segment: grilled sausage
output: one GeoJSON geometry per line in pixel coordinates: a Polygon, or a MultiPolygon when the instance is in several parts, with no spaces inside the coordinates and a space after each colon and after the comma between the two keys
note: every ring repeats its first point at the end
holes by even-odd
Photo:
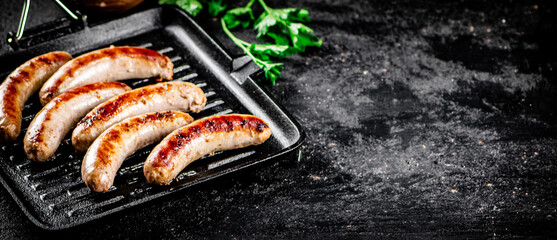
{"type": "Polygon", "coordinates": [[[129,118],[111,127],[101,134],[93,143],[85,155],[82,164],[81,172],[82,178],[85,183],[92,191],[99,192],[106,192],[113,184],[116,175],[124,160],[136,151],[149,145],[159,141],[171,132],[180,127],[192,122],[193,118],[188,114],[180,112],[171,111],[163,112],[150,113],[129,118]]]}
{"type": "Polygon", "coordinates": [[[101,82],[86,85],[72,89],[58,96],[48,103],[43,108],[35,117],[29,126],[24,138],[24,149],[28,158],[37,162],[44,162],[54,154],[63,139],[66,135],[84,115],[96,106],[115,96],[131,90],[126,84],[118,82],[101,82]]]}
{"type": "Polygon", "coordinates": [[[50,100],[63,92],[76,87],[96,82],[103,82],[116,81],[128,79],[141,78],[157,77],[170,80],[173,76],[173,64],[168,57],[155,51],[143,48],[135,47],[111,47],[97,50],[81,55],[70,61],[63,66],[44,84],[39,93],[41,104],[45,105],[50,100]]]}
{"type": "Polygon", "coordinates": [[[168,184],[189,164],[203,156],[218,151],[235,149],[253,145],[258,145],[264,142],[270,137],[271,133],[270,127],[261,119],[250,115],[230,114],[228,115],[219,115],[198,120],[194,122],[176,130],[163,139],[151,152],[147,158],[144,167],[144,174],[148,182],[161,185],[168,184]]]}
{"type": "Polygon", "coordinates": [[[191,83],[175,81],[169,82],[159,83],[136,89],[115,97],[91,110],[77,125],[72,134],[72,144],[77,151],[84,152],[99,135],[111,126],[129,117],[151,112],[175,110],[199,112],[205,106],[206,98],[202,90],[198,87],[191,83]]]}
{"type": "Polygon", "coordinates": [[[57,51],[44,54],[29,60],[14,70],[4,81],[0,86],[0,142],[10,141],[14,140],[18,137],[21,130],[21,126],[22,110],[25,103],[31,95],[35,93],[52,74],[73,57],[65,52],[57,51]]]}

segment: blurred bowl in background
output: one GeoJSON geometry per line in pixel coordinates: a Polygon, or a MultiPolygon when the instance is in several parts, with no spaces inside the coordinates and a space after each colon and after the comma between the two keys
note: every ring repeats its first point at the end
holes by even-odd
{"type": "Polygon", "coordinates": [[[145,0],[75,0],[75,2],[83,8],[86,12],[99,13],[122,13],[129,10],[143,2],[145,0]]]}

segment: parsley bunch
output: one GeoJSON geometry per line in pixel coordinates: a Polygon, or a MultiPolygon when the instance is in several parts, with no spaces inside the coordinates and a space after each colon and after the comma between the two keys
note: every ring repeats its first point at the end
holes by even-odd
{"type": "Polygon", "coordinates": [[[209,13],[213,16],[215,16],[226,9],[226,5],[222,3],[222,0],[207,0],[209,1],[201,0],[202,1],[194,0],[159,0],[158,3],[162,5],[163,4],[167,4],[176,5],[184,10],[190,14],[190,15],[195,16],[200,13],[203,8],[202,2],[207,4],[209,13]]]}
{"type": "MultiPolygon", "coordinates": [[[[264,72],[265,78],[275,85],[276,79],[280,78],[283,63],[275,63],[272,59],[277,58],[281,59],[294,54],[305,51],[306,47],[320,47],[322,42],[318,37],[312,34],[313,30],[302,23],[311,21],[307,9],[288,8],[282,9],[275,9],[270,7],[262,0],[257,0],[264,10],[257,19],[254,16],[252,6],[256,0],[250,0],[246,6],[228,10],[220,20],[222,28],[226,35],[252,59],[264,72]],[[254,30],[257,30],[257,39],[262,42],[275,42],[266,44],[250,43],[242,40],[236,37],[230,30],[240,26],[244,28],[250,27],[253,23],[254,30]]],[[[198,0],[159,0],[159,4],[176,4],[194,16],[198,14],[203,7],[198,0]]],[[[207,1],[201,0],[208,5],[210,14],[216,16],[226,9],[226,5],[222,4],[222,0],[209,0],[207,1]]]]}
{"type": "Polygon", "coordinates": [[[202,4],[197,0],[158,0],[159,4],[169,4],[176,5],[184,10],[193,16],[196,16],[203,8],[202,4]]]}

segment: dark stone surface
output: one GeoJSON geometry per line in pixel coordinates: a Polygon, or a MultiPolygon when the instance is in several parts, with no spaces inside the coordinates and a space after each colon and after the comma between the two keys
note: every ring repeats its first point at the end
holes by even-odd
{"type": "MultiPolygon", "coordinates": [[[[308,135],[301,160],[284,161],[243,175],[217,181],[182,195],[137,207],[70,230],[50,232],[41,230],[30,223],[4,189],[0,190],[0,227],[2,238],[44,239],[47,235],[69,238],[143,238],[147,239],[220,238],[284,238],[288,239],[363,238],[532,237],[556,237],[557,199],[557,77],[557,39],[549,34],[557,29],[556,8],[548,1],[343,1],[322,0],[269,1],[269,5],[276,7],[307,7],[313,22],[309,24],[323,40],[323,46],[286,59],[282,77],[275,86],[263,84],[303,125],[308,135]]],[[[9,30],[15,30],[19,16],[19,1],[9,0],[1,2],[0,23],[1,37],[9,30]]],[[[55,5],[41,2],[42,11],[32,8],[30,22],[34,24],[64,15],[55,5]]],[[[223,35],[214,20],[202,16],[197,19],[233,52],[238,51],[223,35]]],[[[238,34],[247,39],[252,32],[245,31],[238,34]]],[[[3,41],[0,50],[6,53],[7,47],[3,41]]]]}

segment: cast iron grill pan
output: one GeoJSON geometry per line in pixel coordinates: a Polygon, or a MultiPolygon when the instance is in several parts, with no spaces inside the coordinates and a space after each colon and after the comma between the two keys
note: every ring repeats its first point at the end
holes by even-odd
{"type": "MultiPolygon", "coordinates": [[[[47,41],[35,46],[0,57],[0,63],[10,58],[15,64],[0,69],[3,79],[20,64],[34,56],[54,50],[65,50],[76,56],[92,50],[112,45],[119,46],[139,46],[155,50],[168,56],[174,64],[174,81],[189,81],[203,89],[207,98],[206,107],[199,113],[189,113],[196,119],[217,114],[240,113],[254,114],[268,122],[273,132],[272,137],[263,145],[230,151],[218,152],[211,156],[206,156],[190,165],[168,186],[158,186],[147,184],[143,175],[143,163],[154,145],[148,146],[126,159],[118,173],[113,187],[107,193],[94,193],[87,188],[81,179],[80,171],[83,154],[74,151],[68,134],[53,158],[44,163],[35,163],[26,158],[23,149],[23,137],[28,125],[41,108],[37,94],[28,101],[23,112],[22,132],[17,140],[0,145],[0,180],[31,221],[41,228],[54,230],[68,228],[165,196],[181,191],[200,183],[292,153],[300,146],[305,136],[298,123],[268,95],[254,83],[250,77],[258,68],[241,58],[233,59],[186,14],[177,8],[166,6],[134,14],[127,17],[104,23],[60,38],[47,41]]],[[[123,82],[134,88],[156,83],[156,79],[134,79],[123,82]]]]}

